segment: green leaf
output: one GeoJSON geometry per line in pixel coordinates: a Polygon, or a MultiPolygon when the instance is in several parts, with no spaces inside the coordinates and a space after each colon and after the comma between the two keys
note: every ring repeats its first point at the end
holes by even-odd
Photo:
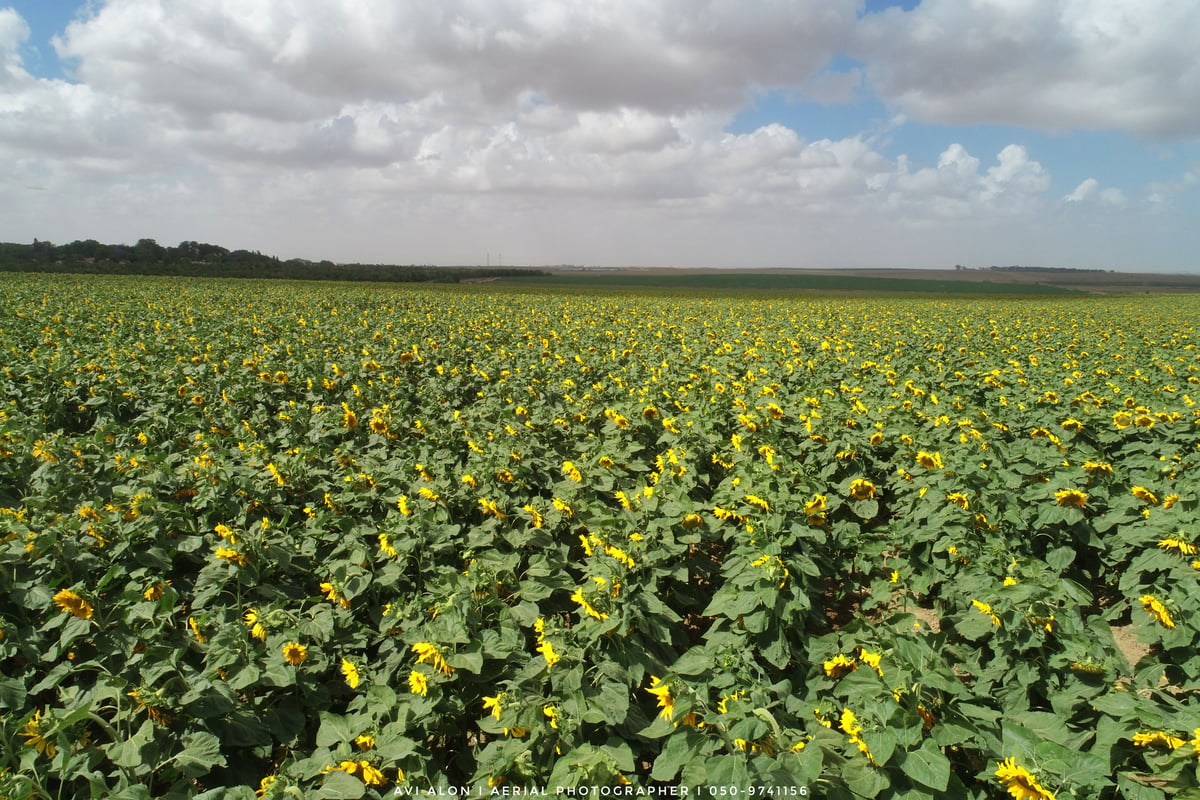
{"type": "Polygon", "coordinates": [[[208,721],[208,725],[227,747],[252,747],[272,744],[272,736],[259,717],[246,710],[239,710],[231,714],[208,721]]]}
{"type": "Polygon", "coordinates": [[[705,738],[691,727],[677,728],[676,732],[667,738],[662,750],[654,763],[650,778],[656,781],[672,781],[687,762],[697,758],[706,743],[705,738]]]}
{"type": "Polygon", "coordinates": [[[132,770],[138,775],[145,775],[153,768],[154,760],[151,752],[154,738],[154,724],[147,719],[130,738],[122,742],[117,742],[106,746],[106,750],[113,763],[119,767],[132,770]]]}
{"type": "Polygon", "coordinates": [[[902,766],[904,773],[915,782],[940,792],[946,791],[951,773],[951,765],[948,759],[937,746],[927,740],[920,749],[908,752],[902,766]]]}
{"type": "Polygon", "coordinates": [[[1115,691],[1104,696],[1093,699],[1091,703],[1095,709],[1118,719],[1129,719],[1134,718],[1138,715],[1139,704],[1136,698],[1130,693],[1126,691],[1115,691]]]}
{"type": "Polygon", "coordinates": [[[357,778],[339,770],[334,770],[325,775],[321,787],[315,791],[307,794],[315,800],[355,800],[364,796],[368,790],[365,784],[357,778]]]}
{"type": "Polygon", "coordinates": [[[852,510],[861,520],[870,520],[875,518],[879,512],[879,504],[877,500],[870,499],[858,501],[849,504],[852,510]]]}
{"type": "Polygon", "coordinates": [[[706,648],[702,646],[695,646],[688,650],[671,665],[670,671],[676,674],[693,676],[705,674],[712,670],[714,663],[714,655],[706,648]]]}
{"type": "Polygon", "coordinates": [[[0,707],[15,710],[23,708],[25,702],[26,694],[24,683],[19,678],[0,677],[0,707]]]}
{"type": "Polygon", "coordinates": [[[593,692],[589,691],[586,696],[586,708],[582,715],[585,722],[594,723],[605,723],[611,725],[619,725],[624,722],[628,713],[630,703],[628,690],[624,685],[612,682],[606,682],[600,686],[598,691],[593,692]]]}
{"type": "Polygon", "coordinates": [[[353,728],[351,719],[347,717],[325,712],[321,712],[320,717],[320,726],[316,735],[315,744],[319,747],[335,747],[340,744],[351,742],[357,734],[353,728]]]}
{"type": "Polygon", "coordinates": [[[710,786],[746,786],[750,783],[745,760],[742,756],[728,755],[721,755],[708,760],[706,767],[707,780],[710,786]]]}
{"type": "Polygon", "coordinates": [[[859,797],[870,798],[878,797],[889,789],[891,784],[885,771],[871,765],[863,756],[862,758],[852,759],[845,767],[843,774],[847,787],[859,797]]]}
{"type": "Polygon", "coordinates": [[[476,643],[463,652],[456,653],[446,659],[447,664],[451,667],[475,674],[481,674],[484,661],[481,647],[476,643]]]}
{"type": "Polygon", "coordinates": [[[293,701],[285,701],[263,716],[264,722],[277,742],[289,743],[302,734],[307,720],[306,715],[301,707],[293,701]]]}
{"type": "Polygon", "coordinates": [[[197,731],[186,734],[181,741],[183,750],[175,756],[174,761],[182,773],[189,777],[196,777],[206,774],[215,766],[226,766],[226,758],[222,755],[220,741],[211,733],[197,731]]]}

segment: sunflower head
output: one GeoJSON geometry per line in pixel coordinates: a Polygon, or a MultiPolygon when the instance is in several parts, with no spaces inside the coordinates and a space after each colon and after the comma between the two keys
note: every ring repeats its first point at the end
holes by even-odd
{"type": "Polygon", "coordinates": [[[283,656],[285,661],[290,665],[297,666],[303,663],[308,658],[308,650],[306,646],[293,642],[289,642],[283,646],[283,656]]]}

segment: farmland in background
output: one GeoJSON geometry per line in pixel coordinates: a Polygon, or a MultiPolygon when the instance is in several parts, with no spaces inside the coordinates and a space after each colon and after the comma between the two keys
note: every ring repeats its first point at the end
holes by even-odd
{"type": "Polygon", "coordinates": [[[513,276],[501,279],[505,284],[568,288],[658,288],[679,290],[824,292],[829,293],[919,293],[942,296],[948,294],[993,295],[1054,295],[1076,293],[1128,294],[1135,293],[1200,293],[1200,276],[1187,274],[1161,274],[1063,268],[1007,267],[972,269],[775,269],[771,270],[655,268],[562,267],[542,270],[546,274],[513,276]]]}
{"type": "Polygon", "coordinates": [[[0,340],[0,797],[384,797],[403,787],[631,787],[732,787],[737,796],[1063,798],[1194,796],[1200,789],[1200,557],[1197,553],[1200,365],[1195,331],[1200,296],[1006,297],[830,296],[577,290],[499,286],[434,287],[15,274],[6,277],[0,340]]]}

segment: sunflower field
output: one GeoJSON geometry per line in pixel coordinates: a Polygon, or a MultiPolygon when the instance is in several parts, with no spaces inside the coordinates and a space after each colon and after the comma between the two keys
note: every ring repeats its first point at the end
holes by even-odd
{"type": "Polygon", "coordinates": [[[5,278],[0,337],[0,798],[372,798],[413,794],[881,798],[1200,798],[1200,364],[1198,296],[961,299],[561,291],[18,275],[5,278]]]}

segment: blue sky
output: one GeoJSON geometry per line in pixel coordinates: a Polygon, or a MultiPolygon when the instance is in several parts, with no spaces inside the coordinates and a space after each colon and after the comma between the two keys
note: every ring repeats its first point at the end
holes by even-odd
{"type": "Polygon", "coordinates": [[[595,5],[518,0],[489,7],[461,0],[212,0],[203,4],[134,0],[0,0],[0,155],[12,166],[0,207],[0,239],[203,240],[275,253],[341,260],[471,264],[498,250],[511,262],[703,266],[939,266],[1026,263],[1200,272],[1200,110],[1200,9],[1168,0],[1109,0],[1105,3],[999,0],[788,0],[754,5],[665,0],[651,14],[631,0],[595,5]]]}
{"type": "Polygon", "coordinates": [[[62,35],[79,10],[80,4],[71,0],[28,0],[24,2],[11,2],[7,4],[21,14],[31,30],[31,34],[23,49],[26,69],[36,76],[46,78],[66,78],[51,42],[52,37],[62,35]]]}

